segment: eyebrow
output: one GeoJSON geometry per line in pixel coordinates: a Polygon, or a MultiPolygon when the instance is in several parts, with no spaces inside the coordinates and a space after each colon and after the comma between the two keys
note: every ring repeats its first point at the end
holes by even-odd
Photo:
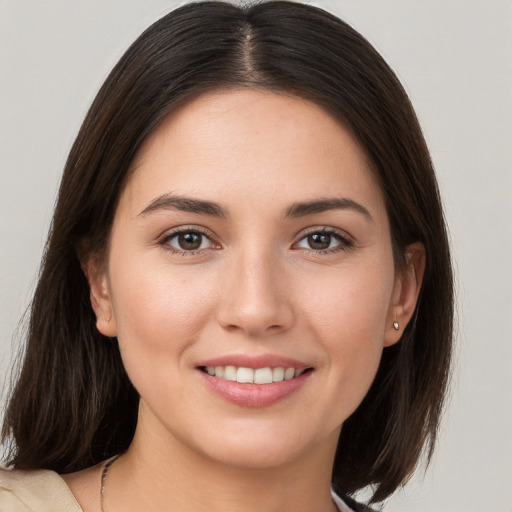
{"type": "Polygon", "coordinates": [[[144,216],[156,210],[175,210],[206,215],[223,218],[228,216],[227,211],[222,207],[216,203],[209,201],[180,196],[176,196],[169,193],[160,196],[153,200],[149,204],[138,216],[144,216]]]}
{"type": "Polygon", "coordinates": [[[325,199],[315,200],[307,202],[301,202],[293,204],[288,210],[285,217],[297,218],[333,210],[353,210],[365,216],[369,221],[374,222],[369,210],[359,203],[349,198],[327,198],[325,199]]]}
{"type": "MultiPolygon", "coordinates": [[[[181,196],[176,196],[170,193],[162,195],[151,201],[147,207],[142,210],[139,216],[144,216],[154,211],[161,210],[175,210],[224,218],[230,217],[228,211],[217,203],[210,201],[181,196]]],[[[359,203],[349,198],[328,198],[310,201],[294,203],[288,209],[285,215],[286,218],[298,218],[325,212],[332,210],[353,210],[365,216],[369,221],[373,222],[373,218],[367,209],[359,203]]]]}

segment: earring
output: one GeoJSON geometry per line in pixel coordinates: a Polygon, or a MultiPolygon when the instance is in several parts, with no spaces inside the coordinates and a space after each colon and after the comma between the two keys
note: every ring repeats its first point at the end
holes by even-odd
{"type": "Polygon", "coordinates": [[[394,321],[393,323],[393,327],[397,332],[399,329],[399,323],[396,321],[394,321]]]}

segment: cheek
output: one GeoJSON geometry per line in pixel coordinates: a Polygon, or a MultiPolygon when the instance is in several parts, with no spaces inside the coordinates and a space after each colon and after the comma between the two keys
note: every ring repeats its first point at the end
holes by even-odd
{"type": "Polygon", "coordinates": [[[313,290],[310,283],[303,283],[303,289],[300,295],[303,299],[301,307],[310,311],[310,315],[319,329],[330,331],[330,337],[338,337],[342,338],[356,336],[362,344],[370,342],[376,337],[382,341],[388,315],[394,282],[394,272],[392,263],[389,264],[348,265],[334,271],[330,269],[316,275],[313,290]]]}
{"type": "Polygon", "coordinates": [[[358,269],[354,268],[346,269],[338,275],[332,273],[323,285],[324,293],[313,296],[307,301],[310,314],[310,324],[314,337],[322,343],[326,356],[325,363],[329,376],[329,384],[333,390],[332,410],[341,410],[345,419],[347,412],[352,413],[362,400],[372,383],[378,368],[381,357],[393,283],[393,265],[383,269],[380,265],[375,267],[369,266],[358,269]]]}
{"type": "Polygon", "coordinates": [[[138,372],[144,372],[149,368],[174,366],[180,363],[180,357],[198,337],[201,329],[211,316],[212,298],[212,288],[203,277],[199,282],[198,277],[189,272],[162,264],[135,265],[126,259],[122,265],[118,264],[112,277],[112,289],[116,291],[112,299],[120,347],[128,372],[132,367],[138,372]],[[163,365],[154,364],[164,360],[167,364],[163,365]],[[129,275],[130,279],[122,277],[129,275]]]}

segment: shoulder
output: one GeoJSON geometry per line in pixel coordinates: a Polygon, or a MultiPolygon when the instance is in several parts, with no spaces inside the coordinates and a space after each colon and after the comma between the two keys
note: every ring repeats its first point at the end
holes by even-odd
{"type": "Polygon", "coordinates": [[[56,472],[45,470],[32,470],[28,471],[16,470],[9,470],[0,468],[0,512],[83,512],[80,506],[61,477],[56,472]]]}

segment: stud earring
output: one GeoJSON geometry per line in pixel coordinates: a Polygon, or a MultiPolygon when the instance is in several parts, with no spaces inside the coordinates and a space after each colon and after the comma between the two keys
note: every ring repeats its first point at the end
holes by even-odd
{"type": "Polygon", "coordinates": [[[397,332],[399,329],[399,323],[396,321],[394,321],[393,323],[393,327],[397,332]]]}

